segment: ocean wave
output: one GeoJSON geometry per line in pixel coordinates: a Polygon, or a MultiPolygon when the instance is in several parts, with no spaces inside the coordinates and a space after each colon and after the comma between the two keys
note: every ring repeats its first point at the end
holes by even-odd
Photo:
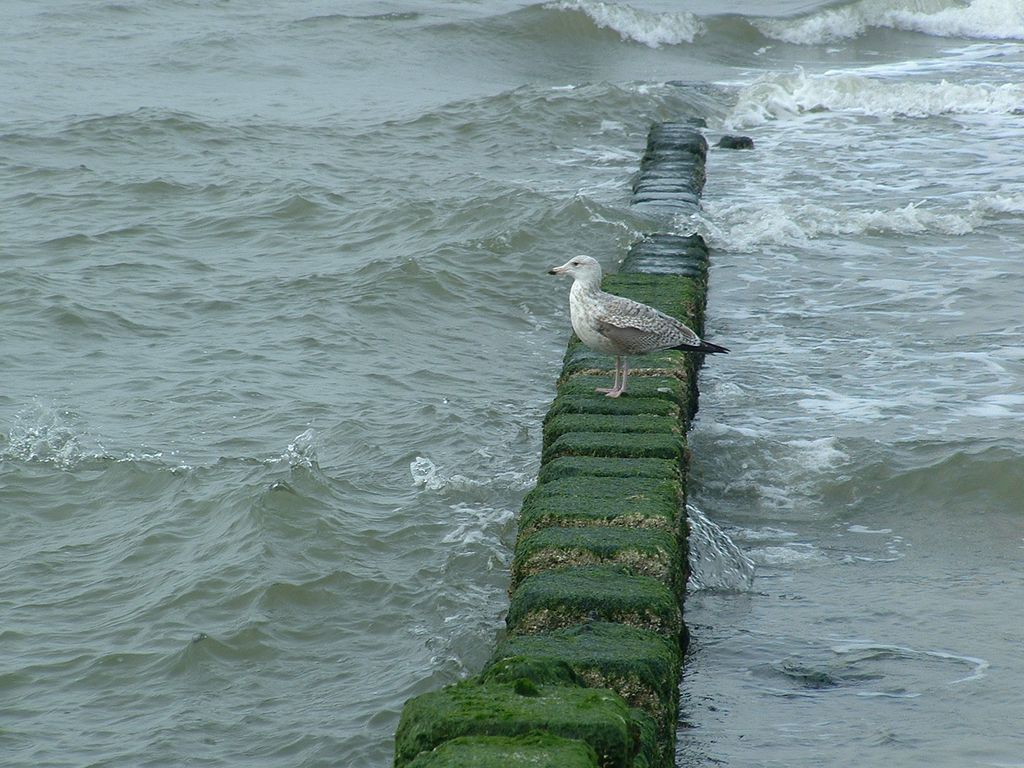
{"type": "Polygon", "coordinates": [[[584,14],[597,28],[613,30],[624,41],[640,43],[651,48],[658,48],[664,45],[678,45],[682,43],[691,43],[706,31],[706,27],[699,17],[689,12],[654,12],[638,9],[623,3],[602,2],[598,0],[564,0],[546,4],[545,9],[563,12],[584,14]]]}
{"type": "Polygon", "coordinates": [[[1024,7],[1016,0],[975,0],[967,4],[945,0],[859,0],[850,4],[818,11],[788,19],[753,19],[752,23],[765,36],[787,43],[802,45],[818,45],[857,38],[874,29],[892,29],[908,32],[917,32],[938,37],[993,39],[1024,39],[1024,7]]]}
{"type": "Polygon", "coordinates": [[[921,118],[942,115],[1019,114],[1024,110],[1024,85],[1014,82],[995,84],[991,83],[915,82],[897,81],[845,73],[809,74],[799,71],[794,73],[765,75],[740,91],[736,105],[724,122],[729,128],[751,127],[771,121],[810,113],[833,112],[876,117],[902,117],[921,118]]]}
{"type": "Polygon", "coordinates": [[[946,208],[932,201],[917,201],[898,207],[883,209],[843,207],[839,209],[815,203],[781,203],[763,206],[753,212],[747,204],[716,201],[705,201],[703,214],[695,221],[697,229],[713,248],[748,254],[766,245],[801,245],[820,237],[841,236],[914,235],[934,233],[950,236],[962,236],[972,233],[1000,216],[1024,214],[1024,194],[981,193],[963,205],[946,208]]]}

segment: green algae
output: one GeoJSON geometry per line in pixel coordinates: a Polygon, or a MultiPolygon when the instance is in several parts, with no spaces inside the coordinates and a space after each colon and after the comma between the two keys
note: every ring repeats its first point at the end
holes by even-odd
{"type": "Polygon", "coordinates": [[[542,571],[573,566],[602,564],[618,566],[628,573],[653,577],[679,593],[685,581],[686,570],[676,535],[661,530],[601,526],[597,527],[547,527],[518,539],[512,566],[512,585],[513,589],[526,577],[542,571]]]}
{"type": "Polygon", "coordinates": [[[517,634],[547,632],[591,620],[616,622],[655,631],[677,640],[682,633],[682,619],[678,596],[668,587],[652,577],[631,575],[611,566],[588,566],[538,573],[524,579],[512,595],[507,621],[510,631],[517,634]]]}
{"type": "Polygon", "coordinates": [[[642,528],[660,528],[676,535],[682,535],[681,501],[678,484],[668,480],[639,477],[629,477],[569,475],[538,485],[524,500],[519,517],[520,536],[524,536],[539,528],[552,526],[573,527],[597,525],[642,528]]]}
{"type": "Polygon", "coordinates": [[[483,683],[514,683],[524,679],[538,685],[585,686],[586,684],[567,661],[551,656],[518,656],[507,654],[502,658],[491,662],[481,674],[479,679],[483,683]]]}
{"type": "Polygon", "coordinates": [[[541,459],[546,462],[565,455],[629,458],[658,458],[672,460],[682,465],[686,458],[686,441],[682,434],[648,433],[570,432],[559,436],[544,449],[541,459]]]}
{"type": "Polygon", "coordinates": [[[422,753],[408,764],[408,768],[598,768],[597,755],[589,745],[577,740],[563,738],[544,733],[538,733],[519,737],[486,736],[459,737],[446,742],[430,752],[422,753]]]}
{"type": "Polygon", "coordinates": [[[672,504],[678,503],[679,493],[677,485],[670,480],[654,480],[644,477],[598,476],[573,476],[558,479],[538,485],[524,500],[524,505],[528,506],[533,499],[557,496],[562,497],[572,497],[584,494],[614,498],[642,497],[662,500],[672,504]]]}
{"type": "Polygon", "coordinates": [[[667,480],[677,484],[681,482],[680,467],[672,460],[640,458],[625,459],[614,457],[572,456],[561,456],[542,465],[538,478],[538,484],[545,484],[562,479],[585,477],[647,478],[653,480],[667,480]]]}
{"type": "Polygon", "coordinates": [[[602,768],[630,768],[639,742],[640,727],[625,701],[612,691],[601,689],[543,685],[536,686],[536,695],[521,696],[511,683],[482,683],[478,680],[469,680],[410,699],[404,707],[396,735],[395,767],[402,768],[423,752],[430,752],[445,742],[464,736],[527,736],[539,731],[587,743],[597,755],[597,764],[602,768]]]}
{"type": "Polygon", "coordinates": [[[492,670],[509,670],[509,676],[531,670],[561,669],[562,665],[569,666],[578,679],[593,687],[609,688],[617,692],[632,706],[643,710],[653,717],[661,737],[670,742],[674,731],[678,709],[678,683],[681,665],[681,653],[677,643],[657,633],[621,624],[595,621],[576,625],[543,634],[509,636],[496,650],[484,675],[493,674],[492,670]]]}
{"type": "Polygon", "coordinates": [[[546,419],[543,430],[544,445],[548,445],[563,434],[575,432],[607,432],[621,434],[629,433],[660,434],[680,434],[683,428],[678,418],[648,414],[627,415],[609,414],[579,414],[563,413],[546,419]]]}
{"type": "Polygon", "coordinates": [[[631,387],[627,396],[616,398],[609,398],[589,387],[572,386],[575,380],[570,379],[559,391],[548,412],[545,422],[556,416],[566,413],[596,415],[603,414],[623,416],[642,415],[667,416],[678,420],[682,412],[678,403],[664,397],[639,397],[631,387]]]}
{"type": "MultiPolygon", "coordinates": [[[[675,767],[674,742],[673,734],[667,734],[660,730],[656,721],[652,716],[643,710],[633,709],[631,714],[634,727],[639,730],[638,749],[631,768],[671,768],[675,767]]],[[[675,725],[673,721],[673,731],[675,725]]]]}
{"type": "MultiPolygon", "coordinates": [[[[630,376],[626,393],[618,398],[609,398],[602,395],[595,396],[596,388],[610,386],[609,374],[585,375],[574,370],[569,372],[564,371],[558,383],[557,397],[582,397],[596,401],[595,406],[604,408],[596,412],[612,413],[628,413],[628,409],[635,408],[627,401],[645,398],[652,398],[665,400],[682,408],[688,403],[689,388],[687,383],[671,372],[664,375],[650,376],[646,375],[630,376]]],[[[607,368],[598,369],[611,372],[613,368],[613,363],[607,368]]],[[[582,351],[586,348],[579,345],[582,351]]]]}

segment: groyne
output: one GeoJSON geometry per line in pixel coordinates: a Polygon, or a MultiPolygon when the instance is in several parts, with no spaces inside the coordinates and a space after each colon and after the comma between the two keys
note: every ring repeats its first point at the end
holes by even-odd
{"type": "MultiPolygon", "coordinates": [[[[553,402],[544,421],[542,463],[536,486],[522,504],[512,568],[507,634],[480,675],[407,701],[396,735],[395,768],[548,766],[552,768],[666,768],[674,764],[679,682],[687,635],[682,612],[687,574],[686,484],[688,455],[686,433],[697,406],[699,356],[670,351],[632,360],[629,394],[613,400],[593,391],[611,380],[614,359],[594,353],[572,338],[568,345],[553,402]]],[[[630,248],[617,273],[605,277],[603,289],[658,307],[702,333],[707,286],[708,251],[701,237],[652,232],[630,248]]],[[[705,178],[706,140],[692,123],[654,124],[633,188],[632,205],[652,214],[652,221],[696,209],[705,178]]]]}

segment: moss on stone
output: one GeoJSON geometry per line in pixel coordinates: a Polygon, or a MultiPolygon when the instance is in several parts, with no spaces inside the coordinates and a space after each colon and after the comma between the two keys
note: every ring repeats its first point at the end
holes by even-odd
{"type": "Polygon", "coordinates": [[[674,732],[675,724],[673,720],[673,733],[668,735],[661,732],[655,719],[648,713],[639,709],[633,709],[631,713],[634,726],[639,729],[638,749],[633,762],[632,768],[671,768],[675,767],[674,742],[674,732]]]}
{"type": "Polygon", "coordinates": [[[678,642],[682,631],[681,612],[677,595],[662,583],[650,577],[630,575],[619,569],[607,566],[590,566],[538,573],[525,579],[513,593],[507,619],[511,632],[526,634],[550,631],[591,620],[617,622],[658,632],[678,642]]]}
{"type": "MultiPolygon", "coordinates": [[[[687,352],[676,350],[666,350],[629,358],[629,373],[630,379],[627,394],[632,390],[633,377],[672,376],[677,377],[688,375],[687,352]]],[[[591,373],[610,376],[614,375],[615,358],[592,350],[574,338],[569,345],[563,359],[563,376],[581,373],[591,373]]],[[[606,382],[603,386],[610,386],[610,382],[606,382]]]]}
{"type": "MultiPolygon", "coordinates": [[[[614,366],[614,358],[606,357],[612,364],[606,369],[601,367],[591,375],[582,373],[584,368],[577,372],[562,372],[562,376],[558,381],[558,397],[577,397],[581,396],[596,400],[602,404],[598,413],[614,414],[619,413],[630,413],[635,407],[625,403],[643,397],[653,397],[674,403],[681,409],[686,410],[689,389],[685,381],[674,375],[656,376],[633,376],[632,368],[626,392],[622,397],[607,397],[595,394],[598,387],[608,387],[611,383],[610,377],[614,366]]],[[[656,413],[652,411],[643,411],[640,413],[656,413]]],[[[581,345],[582,350],[587,349],[581,345]]]]}
{"type": "Polygon", "coordinates": [[[480,676],[480,681],[484,683],[514,683],[519,680],[526,679],[537,685],[581,686],[585,684],[572,667],[564,660],[552,657],[528,656],[517,656],[506,654],[506,656],[490,664],[480,676]]]}
{"type": "Polygon", "coordinates": [[[538,484],[545,484],[561,479],[585,477],[647,478],[653,480],[668,480],[676,483],[680,481],[680,469],[673,460],[640,458],[629,459],[586,456],[561,456],[542,465],[538,478],[538,484]]]}
{"type": "Polygon", "coordinates": [[[686,458],[686,443],[683,434],[647,433],[572,432],[563,434],[545,447],[541,459],[546,462],[562,456],[594,456],[628,458],[657,458],[671,460],[682,466],[686,458]]]}
{"type": "Polygon", "coordinates": [[[672,504],[679,503],[679,490],[677,484],[668,479],[658,480],[642,477],[590,476],[571,476],[538,485],[524,500],[524,505],[528,506],[532,500],[550,497],[576,497],[581,495],[600,496],[616,499],[641,498],[659,499],[672,504]]]}
{"type": "Polygon", "coordinates": [[[598,766],[597,755],[589,745],[580,741],[562,738],[543,733],[517,737],[486,736],[460,737],[446,742],[429,752],[422,753],[408,764],[408,768],[594,768],[598,766]]]}
{"type": "Polygon", "coordinates": [[[519,518],[519,536],[524,537],[537,528],[553,526],[576,527],[583,525],[608,525],[643,528],[660,528],[681,536],[683,515],[679,484],[670,480],[655,480],[643,477],[597,477],[580,475],[565,477],[538,485],[524,498],[519,518]]]}
{"type": "Polygon", "coordinates": [[[525,736],[539,731],[588,743],[597,755],[597,764],[603,768],[629,768],[639,743],[640,731],[627,705],[621,697],[609,690],[558,686],[537,686],[536,695],[524,696],[516,693],[514,683],[482,683],[477,680],[469,680],[410,699],[404,707],[396,735],[395,767],[404,768],[421,753],[432,751],[447,741],[466,736],[525,736]]]}
{"type": "Polygon", "coordinates": [[[568,664],[580,679],[590,686],[613,689],[632,706],[643,710],[653,717],[661,738],[670,743],[675,730],[678,710],[678,683],[681,665],[681,653],[676,643],[654,632],[620,624],[594,621],[543,634],[510,636],[496,649],[488,670],[521,663],[527,659],[536,664],[568,664]]]}
{"type": "Polygon", "coordinates": [[[545,420],[543,431],[544,445],[548,445],[563,434],[574,432],[608,432],[620,434],[632,433],[641,434],[659,433],[664,434],[681,434],[682,425],[677,417],[645,414],[629,415],[594,414],[565,414],[554,415],[545,420]]]}
{"type": "Polygon", "coordinates": [[[639,397],[630,389],[628,397],[609,398],[589,387],[583,388],[567,385],[559,389],[558,395],[549,409],[546,420],[565,413],[598,415],[605,414],[624,416],[643,415],[665,416],[678,419],[681,412],[680,406],[670,398],[660,397],[639,397]]]}
{"type": "Polygon", "coordinates": [[[520,536],[525,536],[540,528],[550,527],[613,526],[636,528],[657,528],[679,536],[682,531],[681,499],[678,484],[667,480],[654,480],[642,477],[610,477],[569,476],[539,485],[525,497],[519,518],[520,536]]]}
{"type": "Polygon", "coordinates": [[[657,579],[679,594],[685,582],[686,571],[682,560],[677,536],[661,530],[600,526],[596,527],[548,527],[518,539],[512,566],[512,590],[527,577],[545,570],[586,565],[615,565],[630,573],[657,579]]]}
{"type": "Polygon", "coordinates": [[[668,506],[648,498],[616,499],[604,497],[583,496],[573,499],[547,498],[539,500],[520,512],[519,525],[521,534],[526,535],[538,529],[553,526],[573,527],[578,526],[618,526],[634,528],[655,528],[674,533],[680,529],[680,516],[675,505],[668,506]]]}

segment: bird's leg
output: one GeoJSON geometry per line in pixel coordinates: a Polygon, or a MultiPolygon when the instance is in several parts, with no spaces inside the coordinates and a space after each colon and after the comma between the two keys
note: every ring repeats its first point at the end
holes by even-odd
{"type": "Polygon", "coordinates": [[[604,393],[608,396],[613,397],[617,397],[620,390],[620,371],[621,357],[616,356],[615,363],[615,372],[612,388],[596,388],[595,391],[600,393],[604,393]]]}
{"type": "Polygon", "coordinates": [[[621,379],[619,375],[619,367],[617,364],[616,383],[614,388],[606,393],[606,397],[610,397],[617,398],[626,391],[626,384],[628,373],[628,362],[626,358],[622,356],[621,361],[621,379]]]}
{"type": "Polygon", "coordinates": [[[628,359],[624,357],[622,359],[622,363],[621,382],[619,388],[619,394],[622,394],[626,392],[626,388],[628,372],[628,359]]]}

